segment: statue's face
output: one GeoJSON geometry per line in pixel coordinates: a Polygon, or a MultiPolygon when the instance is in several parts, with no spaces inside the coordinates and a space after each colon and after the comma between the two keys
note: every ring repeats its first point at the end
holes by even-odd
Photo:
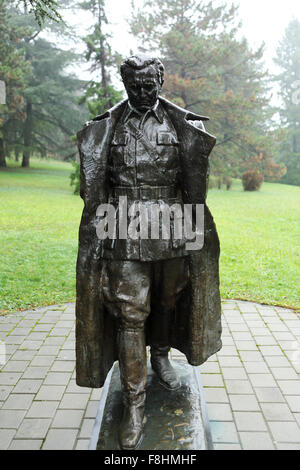
{"type": "Polygon", "coordinates": [[[161,87],[157,77],[157,75],[153,67],[147,67],[141,70],[133,70],[128,73],[124,82],[125,87],[128,95],[129,100],[132,106],[139,110],[143,112],[152,107],[156,102],[161,89],[161,87]]]}

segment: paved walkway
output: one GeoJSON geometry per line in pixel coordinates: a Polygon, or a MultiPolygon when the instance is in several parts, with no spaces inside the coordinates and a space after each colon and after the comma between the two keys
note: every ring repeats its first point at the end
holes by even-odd
{"type": "MultiPolygon", "coordinates": [[[[215,449],[300,449],[300,315],[288,309],[258,305],[254,303],[237,301],[223,301],[223,348],[200,368],[215,449]]],[[[87,449],[97,411],[101,390],[77,387],[75,383],[74,330],[74,304],[67,304],[11,314],[0,319],[0,449],[87,449]]],[[[178,351],[172,350],[172,359],[184,359],[178,351]]]]}

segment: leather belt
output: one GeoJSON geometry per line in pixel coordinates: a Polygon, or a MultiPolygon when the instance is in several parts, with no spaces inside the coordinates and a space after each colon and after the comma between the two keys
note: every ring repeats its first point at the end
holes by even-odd
{"type": "Polygon", "coordinates": [[[177,189],[173,186],[151,186],[143,185],[145,186],[133,187],[116,187],[112,189],[112,197],[116,198],[120,196],[127,196],[128,199],[133,200],[144,200],[167,199],[176,198],[177,194],[177,189]]]}

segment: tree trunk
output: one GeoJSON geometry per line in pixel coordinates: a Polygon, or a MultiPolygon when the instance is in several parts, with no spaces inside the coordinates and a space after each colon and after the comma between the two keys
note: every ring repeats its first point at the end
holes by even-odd
{"type": "Polygon", "coordinates": [[[15,156],[15,161],[18,162],[19,160],[20,150],[15,148],[14,152],[15,156]]]}
{"type": "Polygon", "coordinates": [[[104,42],[104,37],[102,29],[102,19],[105,15],[104,11],[104,7],[99,5],[98,16],[98,22],[100,37],[100,61],[101,77],[101,81],[102,87],[104,91],[104,96],[107,100],[107,104],[108,108],[112,107],[111,99],[110,101],[109,96],[107,89],[107,83],[106,62],[106,58],[104,42]]]}
{"type": "Polygon", "coordinates": [[[293,153],[296,153],[297,151],[297,139],[295,133],[292,138],[292,141],[293,153]]]}
{"type": "Polygon", "coordinates": [[[3,138],[0,138],[0,167],[6,167],[6,162],[4,149],[4,145],[3,138]]]}
{"type": "Polygon", "coordinates": [[[28,100],[26,106],[26,119],[24,125],[24,147],[22,163],[22,167],[29,167],[30,157],[31,152],[32,134],[32,105],[31,101],[28,100]]]}

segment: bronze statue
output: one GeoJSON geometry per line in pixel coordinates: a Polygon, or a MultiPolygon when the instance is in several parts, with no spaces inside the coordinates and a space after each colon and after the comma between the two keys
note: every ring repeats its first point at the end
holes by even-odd
{"type": "Polygon", "coordinates": [[[146,345],[150,345],[151,363],[163,386],[171,390],[180,387],[180,382],[168,358],[171,346],[184,353],[189,363],[196,366],[201,364],[221,348],[221,315],[218,266],[219,242],[213,218],[205,203],[208,177],[208,157],[215,144],[215,137],[206,132],[203,123],[207,118],[178,107],[159,95],[164,79],[164,68],[159,59],[140,54],[126,59],[121,66],[121,75],[128,97],[105,113],[96,117],[77,134],[81,165],[81,195],[84,205],[79,234],[79,248],[77,264],[76,339],[76,354],[77,384],[86,387],[102,387],[106,377],[114,362],[118,359],[123,393],[124,413],[119,432],[119,441],[121,449],[135,449],[142,439],[147,370],[146,345]],[[98,208],[109,203],[116,208],[117,223],[122,215],[117,207],[120,197],[126,197],[129,204],[144,201],[148,211],[156,202],[160,207],[175,203],[182,207],[186,204],[204,206],[204,243],[201,249],[188,250],[186,236],[179,239],[174,236],[175,219],[171,217],[171,234],[169,238],[123,237],[117,235],[101,239],[96,232],[101,218],[98,208]]]}

